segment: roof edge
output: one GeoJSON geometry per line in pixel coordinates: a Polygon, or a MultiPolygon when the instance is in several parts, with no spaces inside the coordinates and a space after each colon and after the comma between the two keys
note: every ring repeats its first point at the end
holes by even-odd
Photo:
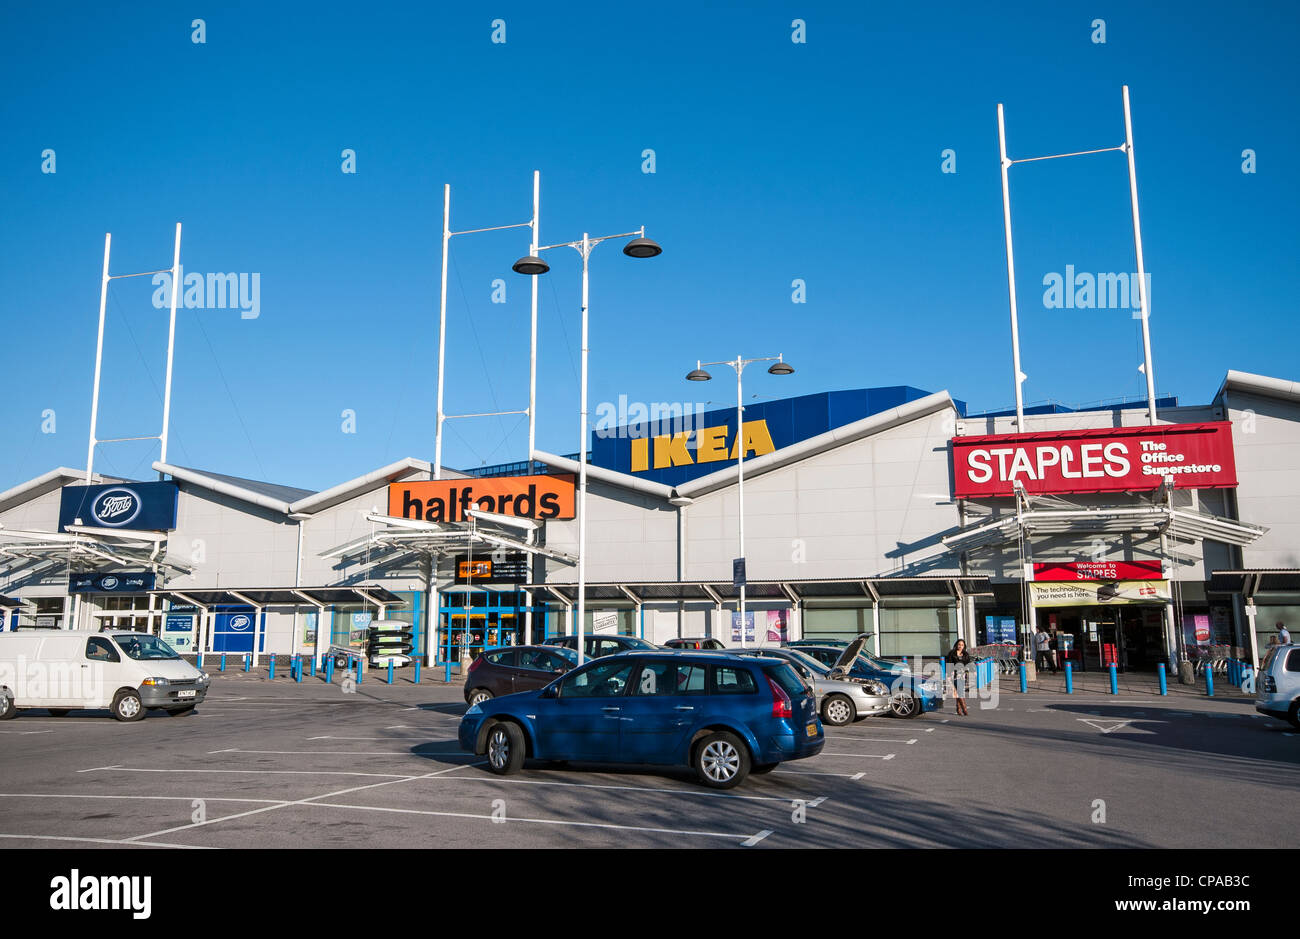
{"type": "MultiPolygon", "coordinates": [[[[61,488],[64,480],[81,480],[84,485],[85,471],[59,466],[36,477],[0,493],[0,511],[5,511],[57,488],[61,488]]],[[[107,477],[100,474],[93,474],[91,484],[126,481],[115,477],[107,477]]]]}
{"type": "Polygon", "coordinates": [[[291,512],[289,503],[211,477],[199,472],[159,461],[155,461],[152,465],[153,470],[169,475],[174,479],[204,488],[273,511],[286,515],[291,512]]]}
{"type": "Polygon", "coordinates": [[[432,473],[433,466],[430,462],[411,457],[407,457],[289,504],[286,511],[296,514],[301,513],[308,514],[320,511],[374,488],[381,482],[392,482],[413,472],[432,473]]]}
{"type": "Polygon", "coordinates": [[[1235,389],[1294,402],[1300,402],[1300,382],[1229,369],[1213,401],[1219,402],[1228,390],[1235,389]]]}
{"type": "MultiPolygon", "coordinates": [[[[956,410],[956,406],[946,389],[907,403],[898,407],[866,417],[775,451],[745,461],[746,477],[752,477],[776,469],[853,441],[876,434],[943,409],[956,410]]],[[[693,498],[723,488],[738,479],[739,467],[733,464],[726,468],[676,486],[678,496],[693,498]]]]}
{"type": "MultiPolygon", "coordinates": [[[[586,471],[588,477],[603,482],[666,500],[673,496],[674,488],[660,483],[640,479],[634,476],[594,465],[588,463],[586,471]]],[[[580,474],[583,466],[577,461],[538,450],[533,450],[530,458],[569,473],[580,474]]]]}

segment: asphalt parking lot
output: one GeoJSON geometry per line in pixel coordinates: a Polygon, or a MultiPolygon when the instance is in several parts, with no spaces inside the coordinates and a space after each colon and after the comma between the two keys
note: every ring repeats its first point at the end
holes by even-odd
{"type": "Polygon", "coordinates": [[[1300,737],[1288,724],[1257,716],[1248,700],[1003,693],[995,706],[957,718],[951,707],[913,720],[874,718],[829,731],[824,752],[722,793],[702,788],[687,770],[572,765],[557,769],[530,762],[518,776],[496,777],[456,745],[456,727],[465,706],[457,684],[366,681],[350,695],[321,681],[217,677],[207,701],[192,714],[173,718],[154,711],[142,722],[122,725],[103,713],[77,712],[60,719],[32,710],[0,725],[0,840],[8,847],[524,847],[1293,847],[1300,842],[1300,815],[1268,811],[1293,801],[1300,737]]]}

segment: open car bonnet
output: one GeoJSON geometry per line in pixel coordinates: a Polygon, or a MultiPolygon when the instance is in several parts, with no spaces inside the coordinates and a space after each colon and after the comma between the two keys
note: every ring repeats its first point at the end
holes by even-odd
{"type": "Polygon", "coordinates": [[[855,637],[844,650],[831,669],[830,677],[837,677],[846,676],[850,671],[855,660],[865,647],[868,635],[864,633],[855,637]]]}

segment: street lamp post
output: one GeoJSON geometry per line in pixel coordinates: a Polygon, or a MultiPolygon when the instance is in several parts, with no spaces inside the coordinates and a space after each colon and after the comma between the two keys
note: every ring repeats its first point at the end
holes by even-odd
{"type": "Polygon", "coordinates": [[[578,512],[579,527],[577,621],[576,638],[578,665],[584,661],[586,528],[588,385],[588,331],[589,259],[592,249],[601,242],[612,239],[631,238],[623,247],[624,255],[635,258],[651,258],[663,253],[661,247],[654,241],[645,237],[644,226],[638,231],[592,238],[585,232],[581,240],[536,247],[533,254],[519,259],[512,267],[515,272],[536,277],[549,272],[549,265],[539,256],[542,251],[563,247],[573,247],[582,257],[581,340],[580,469],[578,512]]]}
{"type": "Polygon", "coordinates": [[[747,572],[744,568],[745,561],[744,506],[744,469],[745,441],[743,417],[743,393],[742,374],[747,365],[757,362],[773,362],[767,372],[774,375],[788,375],[794,372],[793,367],[783,361],[783,354],[775,357],[762,357],[746,359],[739,356],[734,360],[705,363],[697,362],[696,368],[686,375],[686,379],[692,381],[709,381],[713,377],[705,370],[705,366],[725,365],[734,369],[737,379],[737,418],[736,441],[738,476],[738,525],[739,557],[742,575],[739,586],[739,599],[740,639],[742,648],[746,647],[745,629],[747,572]]]}

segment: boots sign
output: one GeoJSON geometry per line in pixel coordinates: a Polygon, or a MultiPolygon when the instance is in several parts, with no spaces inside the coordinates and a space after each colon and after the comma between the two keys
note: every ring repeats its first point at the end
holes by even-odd
{"type": "Polygon", "coordinates": [[[472,518],[466,514],[469,509],[542,521],[550,519],[573,519],[575,515],[575,484],[573,475],[534,475],[511,477],[470,478],[394,483],[389,486],[389,515],[431,522],[465,522],[472,518]]]}
{"type": "Polygon", "coordinates": [[[1061,494],[1150,490],[1170,478],[1176,488],[1221,488],[1237,486],[1230,422],[1205,423],[956,437],[952,440],[955,497],[1011,496],[1018,481],[1028,494],[1061,494]]]}

